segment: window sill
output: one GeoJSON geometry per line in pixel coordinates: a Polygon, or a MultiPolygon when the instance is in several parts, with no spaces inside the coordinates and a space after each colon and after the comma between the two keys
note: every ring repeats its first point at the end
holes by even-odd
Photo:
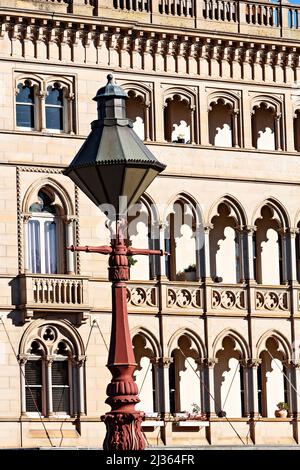
{"type": "Polygon", "coordinates": [[[61,415],[62,416],[57,415],[49,417],[32,417],[27,415],[23,415],[19,418],[21,422],[39,422],[43,421],[44,422],[63,422],[61,421],[68,422],[72,422],[76,421],[76,417],[65,416],[61,415]]]}
{"type": "Polygon", "coordinates": [[[205,427],[209,426],[209,421],[193,420],[186,420],[184,421],[180,421],[176,423],[175,424],[174,422],[175,426],[184,427],[205,427]]]}

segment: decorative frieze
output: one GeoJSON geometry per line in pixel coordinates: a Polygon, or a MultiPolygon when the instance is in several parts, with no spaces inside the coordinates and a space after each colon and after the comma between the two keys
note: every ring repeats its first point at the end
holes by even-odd
{"type": "Polygon", "coordinates": [[[270,310],[282,310],[287,311],[289,308],[289,296],[287,291],[278,290],[259,291],[257,290],[255,295],[256,303],[256,310],[264,310],[262,309],[270,310]]]}
{"type": "Polygon", "coordinates": [[[106,67],[119,67],[137,70],[187,74],[191,73],[206,77],[262,81],[266,82],[291,83],[291,79],[300,80],[300,73],[296,64],[300,48],[289,46],[256,42],[238,42],[184,34],[172,34],[118,26],[105,26],[96,22],[92,24],[80,22],[74,17],[70,17],[66,20],[40,19],[42,18],[15,16],[0,16],[0,54],[18,59],[71,63],[78,65],[100,65],[106,67]]]}
{"type": "Polygon", "coordinates": [[[183,309],[190,308],[202,308],[202,304],[203,304],[202,300],[201,289],[197,288],[186,287],[184,288],[167,288],[167,307],[170,308],[178,307],[183,309]]]}
{"type": "Polygon", "coordinates": [[[246,290],[238,289],[213,289],[212,292],[211,305],[212,303],[212,309],[221,309],[230,310],[237,309],[241,310],[246,308],[246,290]]]}
{"type": "Polygon", "coordinates": [[[156,307],[157,303],[156,288],[152,286],[148,287],[134,286],[127,285],[127,303],[136,307],[156,307]]]}

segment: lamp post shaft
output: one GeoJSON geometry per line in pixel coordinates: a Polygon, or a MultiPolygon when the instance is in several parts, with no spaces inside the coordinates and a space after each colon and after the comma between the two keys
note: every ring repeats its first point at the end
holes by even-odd
{"type": "Polygon", "coordinates": [[[129,280],[129,271],[126,246],[123,238],[121,234],[117,233],[116,238],[112,240],[112,252],[109,258],[109,278],[112,283],[112,322],[110,344],[108,362],[107,366],[113,376],[111,382],[107,387],[107,396],[106,403],[111,406],[111,411],[105,414],[102,418],[106,426],[106,435],[103,446],[104,450],[144,450],[146,443],[141,427],[141,423],[143,419],[144,413],[135,410],[135,405],[140,401],[138,397],[138,388],[133,379],[133,375],[136,365],[129,330],[126,295],[126,286],[125,281],[129,280]]]}
{"type": "Polygon", "coordinates": [[[136,249],[126,246],[122,232],[122,227],[117,223],[116,236],[111,238],[111,246],[104,246],[92,247],[88,246],[76,247],[72,246],[68,248],[72,251],[94,252],[109,255],[109,279],[112,283],[112,322],[110,342],[108,362],[107,366],[113,377],[107,387],[107,396],[106,403],[111,406],[111,411],[100,417],[106,426],[106,435],[103,445],[104,450],[143,450],[146,446],[146,441],[141,428],[141,423],[144,416],[143,412],[135,410],[135,405],[140,402],[138,395],[138,388],[133,379],[133,375],[136,365],[129,329],[126,293],[126,282],[129,278],[128,255],[138,254],[147,255],[151,254],[164,255],[161,250],[136,249]]]}

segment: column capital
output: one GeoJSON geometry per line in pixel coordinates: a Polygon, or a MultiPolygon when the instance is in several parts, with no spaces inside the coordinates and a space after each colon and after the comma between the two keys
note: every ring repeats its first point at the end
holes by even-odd
{"type": "Polygon", "coordinates": [[[257,226],[253,225],[245,225],[244,228],[245,232],[247,232],[247,233],[252,235],[257,229],[257,226]]]}
{"type": "Polygon", "coordinates": [[[249,358],[247,361],[248,367],[252,368],[256,368],[257,367],[262,363],[262,359],[260,358],[249,358]]]}
{"type": "Polygon", "coordinates": [[[78,355],[73,358],[74,364],[75,364],[79,367],[82,367],[85,363],[87,359],[87,356],[83,355],[78,355]]]}
{"type": "Polygon", "coordinates": [[[205,233],[209,233],[211,229],[212,230],[214,226],[212,223],[208,223],[204,225],[203,228],[205,233]]]}
{"type": "Polygon", "coordinates": [[[48,366],[52,365],[52,364],[54,361],[54,356],[48,355],[50,356],[46,356],[46,359],[45,357],[48,366]]]}
{"type": "Polygon", "coordinates": [[[62,218],[65,224],[67,225],[74,222],[78,221],[78,217],[74,215],[67,215],[62,218]]]}
{"type": "Polygon", "coordinates": [[[28,223],[31,218],[32,218],[32,214],[30,213],[25,213],[27,214],[22,214],[23,222],[24,224],[28,223]]]}
{"type": "Polygon", "coordinates": [[[20,366],[24,366],[28,360],[28,356],[21,354],[19,354],[18,357],[18,361],[20,365],[20,366]]]}
{"type": "Polygon", "coordinates": [[[210,368],[214,368],[214,367],[218,362],[218,358],[205,358],[204,361],[205,365],[206,365],[210,368]]]}
{"type": "Polygon", "coordinates": [[[289,228],[287,229],[287,233],[290,234],[291,238],[297,237],[295,236],[300,233],[300,229],[297,227],[293,227],[295,228],[289,228]]]}
{"type": "Polygon", "coordinates": [[[171,364],[175,360],[171,357],[154,357],[150,359],[150,362],[155,366],[163,368],[169,368],[171,364]]]}

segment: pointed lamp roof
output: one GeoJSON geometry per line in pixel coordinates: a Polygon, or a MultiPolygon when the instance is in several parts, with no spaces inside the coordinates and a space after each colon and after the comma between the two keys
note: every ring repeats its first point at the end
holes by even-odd
{"type": "Polygon", "coordinates": [[[104,205],[107,213],[107,204],[112,205],[112,214],[115,213],[118,217],[125,214],[130,207],[135,204],[156,176],[165,169],[165,165],[160,163],[134,132],[132,121],[126,117],[126,101],[128,97],[125,91],[113,82],[113,77],[110,73],[107,77],[108,81],[106,85],[98,90],[95,100],[98,104],[98,119],[92,122],[91,126],[92,130],[68,168],[64,171],[65,175],[69,176],[86,195],[98,206],[104,205]]]}

